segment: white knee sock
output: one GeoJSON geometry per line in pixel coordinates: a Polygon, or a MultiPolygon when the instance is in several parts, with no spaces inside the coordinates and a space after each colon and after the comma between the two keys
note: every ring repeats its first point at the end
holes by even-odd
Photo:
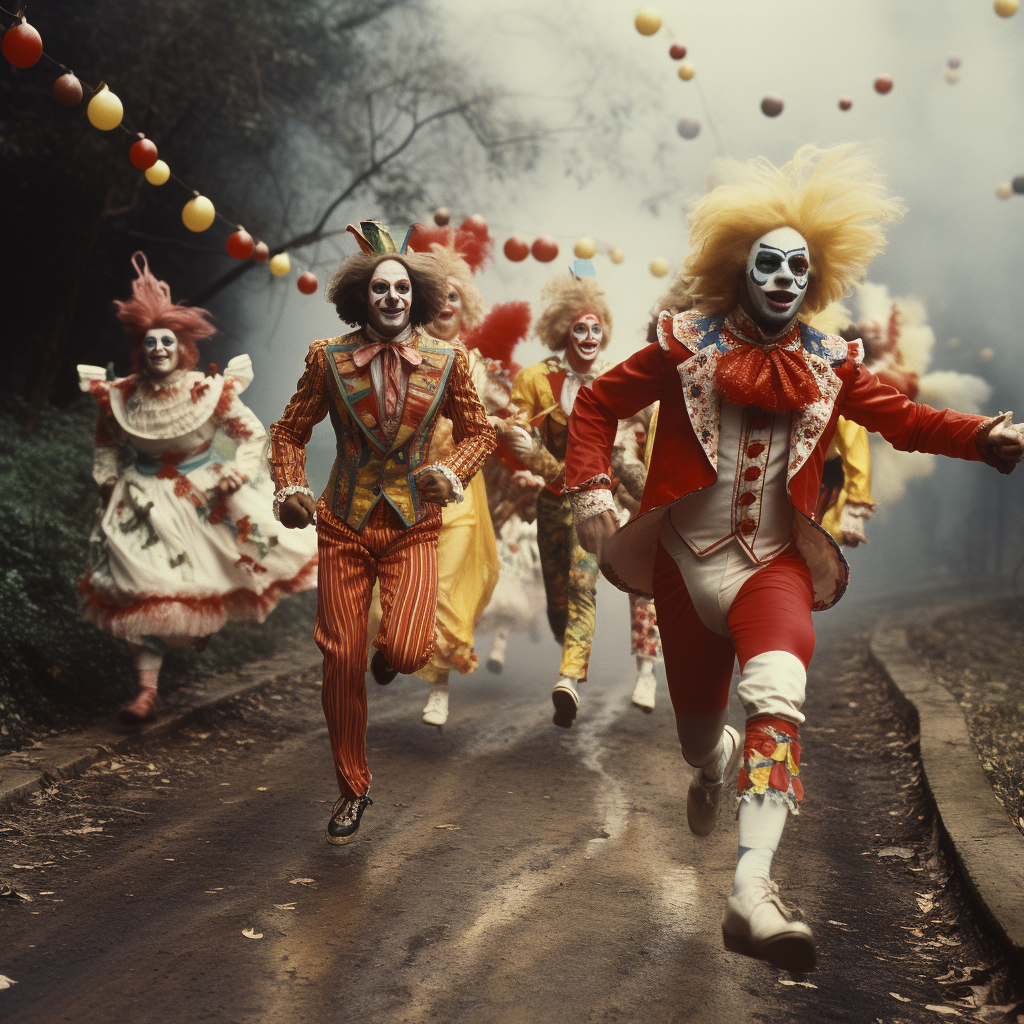
{"type": "Polygon", "coordinates": [[[654,663],[653,659],[639,655],[636,655],[636,663],[638,676],[649,674],[653,674],[653,670],[654,663]]]}
{"type": "Polygon", "coordinates": [[[773,856],[781,839],[790,809],[783,803],[763,796],[754,796],[747,800],[741,801],[738,814],[739,836],[738,859],[734,878],[733,895],[737,895],[755,881],[769,881],[773,856]]]}

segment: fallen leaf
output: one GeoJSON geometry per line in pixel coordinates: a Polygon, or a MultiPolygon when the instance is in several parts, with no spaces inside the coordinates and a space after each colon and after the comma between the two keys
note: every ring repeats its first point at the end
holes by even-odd
{"type": "Polygon", "coordinates": [[[242,935],[251,939],[259,939],[263,938],[263,934],[257,932],[252,928],[242,930],[242,935]]]}
{"type": "Polygon", "coordinates": [[[282,910],[293,910],[297,907],[295,902],[290,903],[280,904],[274,904],[274,908],[282,910]]]}
{"type": "Polygon", "coordinates": [[[908,1003],[912,1001],[909,997],[903,997],[903,996],[895,992],[889,992],[890,996],[899,1001],[904,1003],[908,1003]]]}
{"type": "Polygon", "coordinates": [[[0,898],[4,897],[19,898],[25,901],[32,901],[32,897],[17,890],[11,885],[5,882],[0,882],[0,898]]]}
{"type": "Polygon", "coordinates": [[[268,791],[269,787],[265,786],[259,786],[261,787],[257,787],[257,791],[263,792],[268,791]]]}
{"type": "Polygon", "coordinates": [[[40,891],[37,895],[44,896],[49,896],[56,895],[56,891],[40,891]]]}
{"type": "Polygon", "coordinates": [[[882,858],[888,858],[911,859],[914,855],[914,851],[901,847],[891,847],[878,851],[877,857],[882,858]]]}
{"type": "Polygon", "coordinates": [[[844,922],[836,920],[828,920],[827,923],[831,925],[842,927],[847,927],[847,924],[844,922]]]}
{"type": "Polygon", "coordinates": [[[315,880],[311,878],[296,878],[291,880],[290,879],[290,884],[315,885],[315,880]]]}
{"type": "Polygon", "coordinates": [[[461,830],[461,826],[456,825],[452,824],[440,824],[433,826],[437,829],[450,830],[461,830]]]}
{"type": "Polygon", "coordinates": [[[65,834],[74,835],[84,835],[86,834],[103,832],[102,826],[83,826],[82,828],[73,830],[64,830],[65,834]]]}
{"type": "Polygon", "coordinates": [[[948,1016],[962,1016],[959,1011],[952,1007],[942,1005],[926,1004],[925,1009],[948,1016]]]}
{"type": "Polygon", "coordinates": [[[12,985],[17,984],[18,982],[4,975],[0,975],[0,990],[8,989],[12,985]]]}
{"type": "Polygon", "coordinates": [[[786,986],[797,986],[812,989],[817,989],[817,986],[812,983],[804,981],[795,981],[791,979],[778,979],[778,984],[786,986]]]}

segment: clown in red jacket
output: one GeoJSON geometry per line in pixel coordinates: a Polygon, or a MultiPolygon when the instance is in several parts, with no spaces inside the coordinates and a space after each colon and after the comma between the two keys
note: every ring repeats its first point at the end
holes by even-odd
{"type": "Polygon", "coordinates": [[[1008,414],[989,419],[916,404],[863,369],[860,344],[819,332],[802,323],[862,278],[870,259],[884,248],[883,222],[899,219],[903,204],[887,195],[873,164],[846,145],[823,151],[806,146],[782,169],[762,160],[730,167],[726,182],[710,190],[691,212],[690,254],[684,268],[695,309],[659,320],[657,345],[649,345],[581,390],[570,420],[565,476],[581,545],[596,552],[602,572],[622,590],[654,596],[661,628],[666,671],[683,754],[695,770],[687,798],[688,824],[696,835],[708,835],[715,826],[724,778],[739,765],[739,851],[734,885],[722,923],[726,947],[790,970],[809,970],[817,961],[811,930],[787,910],[768,871],[787,819],[801,801],[799,728],[808,666],[815,645],[811,612],[833,606],[848,585],[848,566],[834,540],[813,519],[824,460],[840,414],[884,436],[894,447],[985,462],[1008,474],[1024,452],[1021,436],[1008,414]],[[609,488],[609,460],[618,422],[658,400],[659,418],[640,514],[619,530],[609,488]],[[740,666],[739,696],[746,714],[746,737],[725,723],[734,659],[740,666]]]}

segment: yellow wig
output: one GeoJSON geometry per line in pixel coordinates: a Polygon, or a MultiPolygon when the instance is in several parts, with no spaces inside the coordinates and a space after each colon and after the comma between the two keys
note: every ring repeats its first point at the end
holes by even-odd
{"type": "Polygon", "coordinates": [[[486,313],[484,301],[474,282],[472,270],[462,255],[451,246],[445,246],[435,242],[429,247],[444,269],[451,284],[459,294],[462,307],[462,325],[467,330],[479,326],[486,313]]]}
{"type": "Polygon", "coordinates": [[[800,233],[808,243],[811,268],[806,296],[801,306],[801,318],[809,318],[846,294],[849,288],[863,279],[869,262],[886,247],[882,224],[899,221],[906,210],[901,200],[888,196],[878,168],[870,158],[856,152],[852,143],[822,150],[812,145],[802,146],[791,161],[779,169],[762,157],[744,164],[729,160],[715,169],[722,182],[709,190],[690,212],[690,253],[683,265],[687,286],[697,308],[708,315],[728,312],[738,304],[750,247],[762,234],[787,225],[800,233]]]}
{"type": "Polygon", "coordinates": [[[553,351],[561,351],[567,347],[570,326],[580,316],[588,312],[595,314],[601,321],[603,329],[602,350],[610,343],[612,332],[612,316],[603,292],[593,277],[574,278],[571,274],[551,280],[542,291],[542,299],[548,304],[534,326],[538,338],[553,351]]]}

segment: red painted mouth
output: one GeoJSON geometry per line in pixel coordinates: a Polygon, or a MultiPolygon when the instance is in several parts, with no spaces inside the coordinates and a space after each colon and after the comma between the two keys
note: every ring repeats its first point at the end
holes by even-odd
{"type": "Polygon", "coordinates": [[[764,293],[771,307],[782,310],[788,307],[797,299],[798,295],[785,291],[775,291],[764,293]]]}

